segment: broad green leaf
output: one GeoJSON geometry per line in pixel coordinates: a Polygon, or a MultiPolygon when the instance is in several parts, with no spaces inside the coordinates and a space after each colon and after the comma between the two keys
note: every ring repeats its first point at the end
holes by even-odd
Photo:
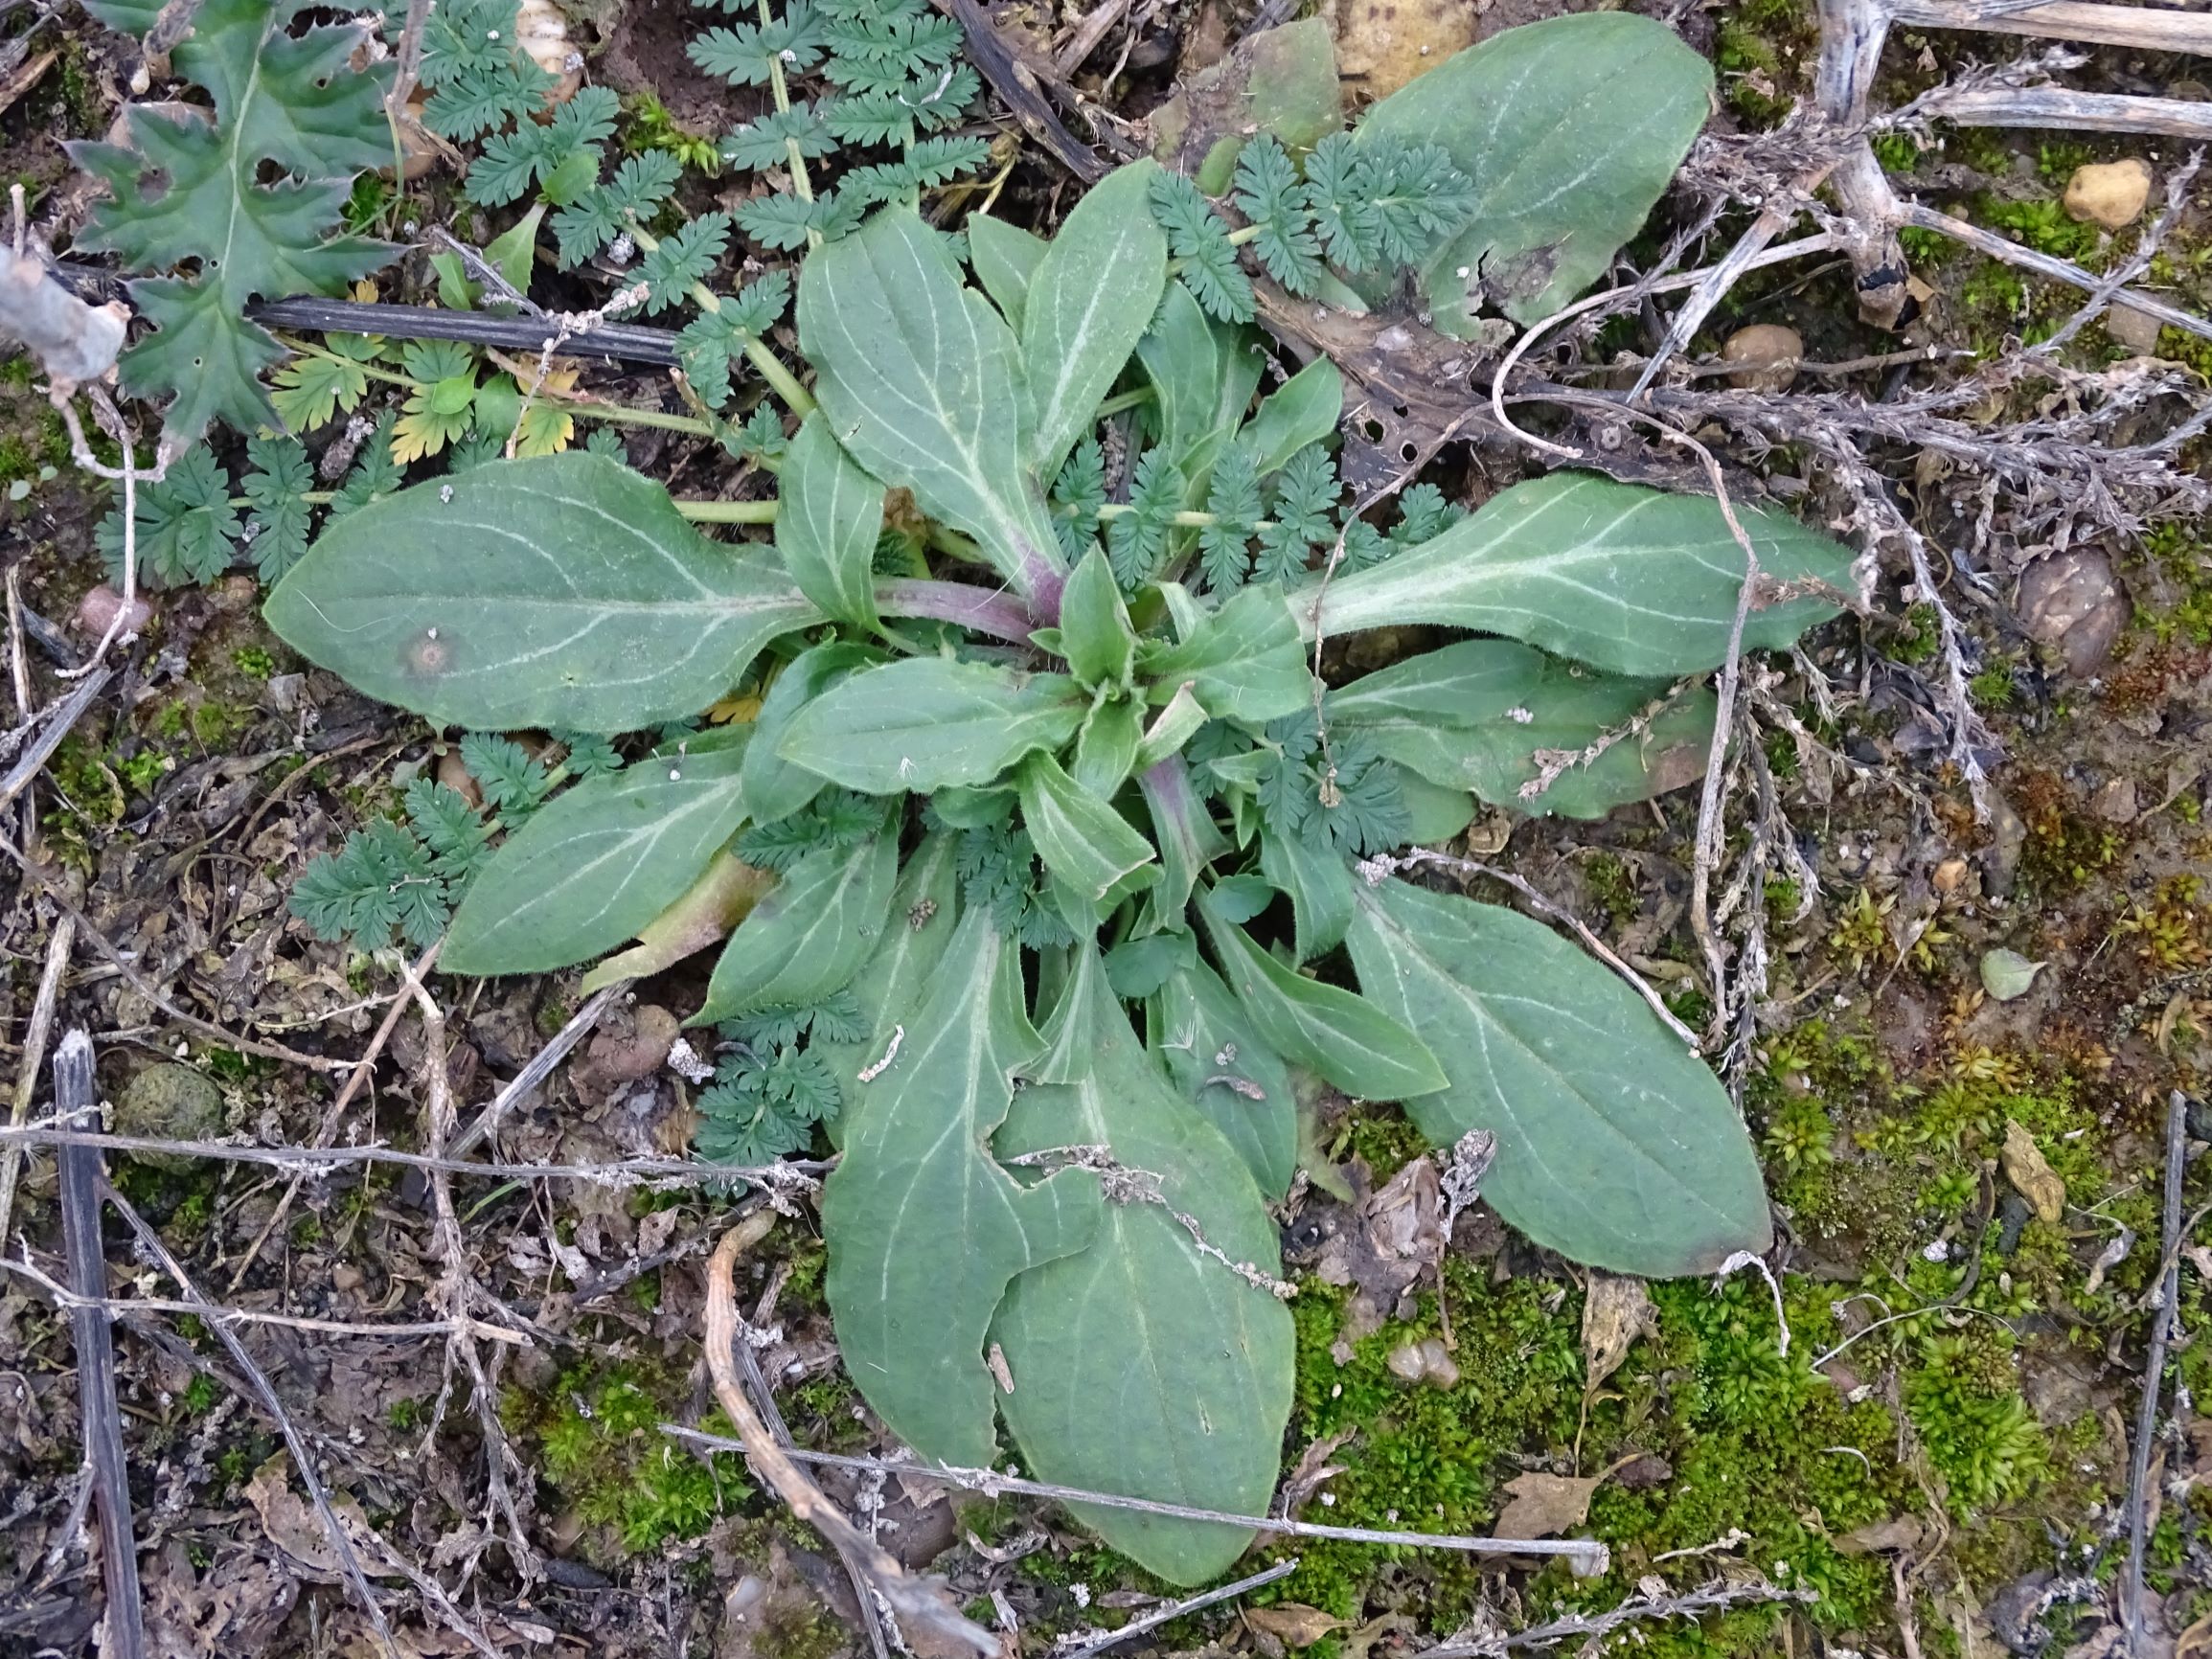
{"type": "Polygon", "coordinates": [[[1151,701],[1168,704],[1186,681],[1208,714],[1254,727],[1312,706],[1312,680],[1296,624],[1274,590],[1256,586],[1238,590],[1216,611],[1207,611],[1172,584],[1162,587],[1172,608],[1181,609],[1182,643],[1141,649],[1139,667],[1151,682],[1151,701]]]}
{"type": "Polygon", "coordinates": [[[1328,694],[1330,728],[1364,736],[1384,755],[1432,783],[1523,811],[1592,817],[1701,778],[1713,728],[1715,699],[1703,686],[1669,699],[1674,682],[1592,674],[1509,641],[1477,639],[1409,658],[1328,694]],[[1580,755],[1608,737],[1623,733],[1589,762],[1570,764],[1534,796],[1521,793],[1539,777],[1544,752],[1580,755]],[[1656,707],[1660,711],[1640,733],[1632,726],[1656,707]]]}
{"type": "Polygon", "coordinates": [[[1469,790],[1446,788],[1402,766],[1396,768],[1399,786],[1407,808],[1411,828],[1408,842],[1417,846],[1438,846],[1457,835],[1471,823],[1478,809],[1475,797],[1469,790]]]}
{"type": "Polygon", "coordinates": [[[391,60],[353,65],[369,33],[357,23],[289,28],[302,9],[262,0],[204,0],[171,57],[175,75],[206,88],[215,108],[212,122],[189,107],[126,109],[127,146],[70,143],[71,158],[108,188],[74,241],[78,251],[115,253],[124,268],[148,279],[129,284],[131,300],[155,329],[121,355],[125,390],[146,398],[174,392],[165,421],[168,436],[190,443],[218,417],[245,433],[279,421],[258,375],[284,354],[274,337],[245,317],[253,300],[340,291],[346,283],[389,261],[397,248],[341,233],[342,217],[355,172],[390,163],[393,148],[382,102],[394,70],[391,60]]]}
{"type": "Polygon", "coordinates": [[[1103,798],[1111,798],[1129,778],[1135,765],[1143,738],[1144,705],[1131,696],[1101,702],[1089,712],[1079,734],[1070,771],[1080,787],[1103,798]]]}
{"type": "Polygon", "coordinates": [[[514,225],[486,245],[486,258],[516,292],[527,296],[534,269],[536,234],[546,210],[546,203],[540,202],[532,207],[514,225]]]}
{"type": "MultiPolygon", "coordinates": [[[[1380,626],[1430,624],[1507,635],[1615,674],[1674,675],[1702,672],[1723,662],[1745,572],[1745,560],[1714,497],[1673,494],[1585,474],[1556,473],[1508,489],[1438,536],[1370,569],[1335,579],[1324,595],[1320,622],[1328,637],[1380,626]]],[[[1762,578],[1789,584],[1810,578],[1843,595],[1853,591],[1851,551],[1783,514],[1739,507],[1737,514],[1759,555],[1762,578]]],[[[1745,648],[1781,648],[1838,608],[1829,598],[1813,595],[1752,608],[1744,634],[1745,648]]],[[[1311,639],[1315,590],[1310,587],[1288,597],[1289,613],[1311,639]]]]}
{"type": "Polygon", "coordinates": [[[1169,282],[1152,328],[1137,344],[1137,355],[1155,393],[1158,441],[1199,496],[1221,445],[1241,423],[1263,373],[1263,354],[1256,330],[1210,318],[1179,279],[1169,282]]]}
{"type": "Polygon", "coordinates": [[[1027,598],[1052,594],[1064,568],[1045,505],[1022,466],[1024,420],[1015,336],[983,298],[967,289],[942,235],[924,224],[911,207],[881,210],[856,233],[813,251],[803,264],[796,308],[801,347],[817,371],[815,394],[837,440],[862,467],[885,483],[907,488],[924,513],[974,535],[992,567],[1027,598]]]}
{"type": "Polygon", "coordinates": [[[1362,143],[1387,137],[1411,145],[1439,144],[1474,187],[1473,213],[1462,230],[1445,239],[1424,266],[1421,279],[1437,329],[1471,338],[1485,297],[1522,324],[1551,315],[1602,274],[1615,252],[1636,234],[1708,118],[1713,69],[1664,25],[1626,11],[1610,11],[1556,17],[1503,32],[1447,59],[1367,111],[1355,136],[1362,143]]]}
{"type": "Polygon", "coordinates": [[[638,944],[604,960],[582,978],[579,991],[586,996],[617,981],[647,978],[727,937],[777,878],[724,852],[717,855],[696,881],[676,899],[637,933],[638,944]]]}
{"type": "Polygon", "coordinates": [[[1275,960],[1240,927],[1226,921],[1208,898],[1201,897],[1199,908],[1223,976],[1266,1040],[1281,1055],[1316,1072],[1351,1095],[1371,1100],[1408,1100],[1446,1089],[1449,1081],[1433,1056],[1413,1032],[1377,1004],[1344,989],[1305,977],[1275,960]]]}
{"type": "Polygon", "coordinates": [[[1317,849],[1297,835],[1285,836],[1264,831],[1261,837],[1260,874],[1289,897],[1293,908],[1295,955],[1300,963],[1309,962],[1339,944],[1352,916],[1355,876],[1344,856],[1331,849],[1317,849]]]}
{"type": "Polygon", "coordinates": [[[1087,688],[1127,685],[1132,667],[1137,639],[1106,553],[1094,542],[1069,578],[1062,595],[1060,627],[1060,648],[1075,678],[1087,688]]]}
{"type": "Polygon", "coordinates": [[[897,833],[888,830],[849,848],[824,848],[802,856],[732,934],[709,984],[705,1004],[688,1024],[710,1024],[767,1008],[816,1004],[844,987],[881,943],[898,870],[897,833]]]}
{"type": "Polygon", "coordinates": [[[1186,930],[1159,932],[1124,941],[1106,951],[1103,958],[1108,981],[1116,995],[1126,1000],[1143,1000],[1159,991],[1177,971],[1195,966],[1198,961],[1196,938],[1186,930]]]}
{"type": "Polygon", "coordinates": [[[1188,768],[1181,756],[1170,756],[1147,768],[1138,778],[1139,788],[1149,809],[1163,868],[1163,879],[1149,900],[1152,927],[1184,927],[1183,914],[1197,879],[1211,862],[1231,850],[1208,808],[1192,784],[1188,768]]]}
{"type": "Polygon", "coordinates": [[[1177,1090],[1210,1121],[1243,1158],[1265,1197],[1275,1203],[1287,1194],[1297,1166],[1297,1105],[1288,1066],[1263,1038],[1256,1024],[1210,966],[1195,961],[1172,975],[1148,1003],[1149,1048],[1166,1068],[1177,1090]]]}
{"type": "Polygon", "coordinates": [[[777,750],[797,716],[826,690],[855,672],[881,664],[883,654],[867,646],[848,641],[836,641],[806,649],[781,671],[764,697],[753,725],[754,740],[746,755],[744,774],[745,811],[754,824],[773,823],[804,808],[828,785],[820,774],[783,758],[777,750]]]}
{"type": "Polygon", "coordinates": [[[1171,698],[1144,730],[1133,764],[1141,770],[1179,753],[1210,717],[1187,686],[1178,685],[1171,698]]]}
{"type": "Polygon", "coordinates": [[[1654,1279],[1713,1272],[1735,1250],[1764,1251],[1772,1242],[1768,1208],[1756,1158],[1741,1117],[1707,1067],[1674,1037],[1629,987],[1562,937],[1514,911],[1425,891],[1394,879],[1361,891],[1348,942],[1362,986],[1446,1059],[1448,1088],[1407,1102],[1408,1114],[1434,1144],[1447,1147],[1477,1127],[1497,1135],[1497,1154],[1482,1191],[1498,1214],[1537,1242],[1579,1261],[1654,1279]]]}
{"type": "Polygon", "coordinates": [[[918,1033],[917,1016],[935,986],[935,974],[959,920],[959,887],[955,867],[957,837],[939,832],[926,837],[901,867],[880,943],[848,989],[870,1025],[866,1036],[852,1042],[833,1042],[815,1034],[810,1040],[810,1051],[823,1060],[838,1082],[846,1107],[828,1127],[833,1143],[841,1148],[852,1133],[856,1112],[872,1106],[880,1094],[864,1087],[859,1076],[918,1033]]]}
{"type": "Polygon", "coordinates": [[[1102,1220],[1097,1176],[1065,1169],[1036,1187],[1020,1188],[989,1153],[987,1141],[1008,1114],[1015,1072],[1032,1064],[1043,1045],[1026,1016],[1019,945],[993,931],[987,909],[967,913],[945,950],[929,998],[891,1065],[862,1088],[861,1104],[848,1117],[844,1156],[825,1184],[821,1215],[829,1260],[825,1287],[846,1372],[885,1423],[924,1457],[961,1466],[986,1466],[995,1458],[995,1387],[983,1356],[992,1317],[1015,1274],[1083,1247],[1102,1220]]]}
{"type": "Polygon", "coordinates": [[[545,972],[588,959],[631,939],[683,895],[738,828],[746,811],[741,781],[746,751],[746,730],[736,727],[691,739],[680,753],[667,752],[585,779],[532,815],[474,875],[453,920],[440,962],[450,972],[478,975],[545,972]]]}
{"type": "Polygon", "coordinates": [[[1063,222],[1033,274],[1022,305],[1021,358],[1036,416],[1029,459],[1038,477],[1053,479],[1124,368],[1158,306],[1166,277],[1167,240],[1150,207],[1149,193],[1158,164],[1143,160],[1117,169],[1088,190],[1063,222]]]}
{"type": "MultiPolygon", "coordinates": [[[[1121,1168],[1155,1176],[1162,1202],[1110,1201],[1087,1247],[1015,1277],[992,1327],[1015,1385],[998,1402],[1032,1472],[1047,1482],[1239,1513],[1262,1513],[1274,1486],[1291,1398],[1295,1339],[1289,1311],[1268,1291],[1204,1251],[1174,1213],[1191,1217],[1213,1249],[1260,1275],[1279,1272],[1277,1235],[1248,1170],[1220,1134],[1171,1090],[1166,1077],[1136,1040],[1094,949],[1083,946],[1045,1032],[1048,1048],[994,1141],[1008,1157],[1074,1144],[1105,1146],[1121,1168]]],[[[1111,1545],[1167,1580],[1189,1585],[1227,1569],[1251,1542],[1251,1532],[1077,1504],[1071,1509],[1111,1545]]]]}
{"type": "Polygon", "coordinates": [[[768,557],[709,542],[682,518],[661,487],[618,463],[582,450],[537,459],[489,463],[400,491],[332,519],[304,558],[270,592],[264,618],[288,645],[365,693],[447,725],[493,731],[546,727],[606,735],[690,717],[720,697],[770,638],[823,619],[768,557]]]}
{"type": "Polygon", "coordinates": [[[970,261],[977,280],[1017,334],[1023,325],[1025,304],[1032,278],[1049,244],[1033,233],[986,215],[970,215],[963,223],[969,239],[970,261]]]}
{"type": "Polygon", "coordinates": [[[1252,456],[1262,477],[1280,469],[1298,450],[1334,436],[1342,411],[1343,393],[1342,375],[1327,356],[1318,356],[1266,398],[1237,437],[1236,443],[1252,456]]]}
{"type": "Polygon", "coordinates": [[[875,551],[883,529],[884,487],[855,465],[834,440],[827,418],[818,410],[809,416],[791,441],[779,478],[775,541],[790,578],[803,594],[837,621],[871,628],[877,620],[873,582],[875,551]]]}
{"type": "Polygon", "coordinates": [[[1005,667],[916,657],[865,670],[837,684],[803,709],[777,748],[782,757],[848,787],[874,794],[926,793],[951,786],[990,784],[1025,754],[1063,744],[1081,725],[1089,701],[1070,678],[1056,673],[1026,674],[1005,667]]]}
{"type": "Polygon", "coordinates": [[[1035,754],[1025,759],[1016,774],[1024,826],[1047,870],[1070,889],[1093,926],[1123,898],[1152,884],[1160,877],[1152,846],[1106,801],[1077,784],[1049,754],[1035,754]]]}

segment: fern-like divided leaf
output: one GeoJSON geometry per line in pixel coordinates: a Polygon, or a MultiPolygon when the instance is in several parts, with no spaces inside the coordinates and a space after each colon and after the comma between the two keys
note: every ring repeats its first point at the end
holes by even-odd
{"type": "MultiPolygon", "coordinates": [[[[438,134],[458,141],[472,140],[533,116],[556,82],[519,45],[514,0],[443,0],[429,10],[423,32],[420,80],[428,94],[424,111],[425,124],[438,134]]],[[[404,27],[404,9],[394,9],[389,25],[395,36],[404,27]]]]}
{"type": "Polygon", "coordinates": [[[780,17],[757,20],[751,0],[724,0],[724,10],[746,14],[745,20],[708,31],[691,43],[688,54],[701,69],[741,85],[768,85],[780,63],[786,84],[817,73],[827,95],[767,112],[729,133],[721,156],[740,170],[800,169],[836,159],[840,145],[898,146],[900,158],[854,166],[832,190],[823,176],[810,177],[807,193],[792,190],[761,195],[736,209],[736,222],[748,238],[773,250],[788,251],[847,236],[871,205],[905,199],[984,165],[990,149],[980,139],[932,136],[960,122],[981,89],[974,71],[962,61],[959,26],[920,0],[790,0],[780,17]]]}
{"type": "Polygon", "coordinates": [[[713,1161],[740,1165],[762,1165],[807,1147],[814,1125],[832,1121],[842,1107],[842,1093],[832,1067],[810,1048],[813,1042],[855,1043],[870,1035],[869,1020],[850,991],[838,991],[817,1005],[768,1008],[717,1028],[726,1049],[714,1082],[696,1102],[703,1120],[696,1138],[700,1152],[713,1161]]]}
{"type": "Polygon", "coordinates": [[[176,72],[208,91],[216,119],[129,111],[126,145],[81,142],[68,146],[74,161],[108,187],[77,245],[85,252],[111,252],[140,279],[129,284],[132,301],[158,330],[121,354],[125,389],[145,398],[175,397],[165,417],[171,437],[190,441],[218,417],[242,430],[282,423],[259,375],[284,353],[274,338],[243,315],[252,300],[333,291],[393,257],[389,245],[348,235],[334,235],[356,172],[390,159],[390,135],[381,104],[392,65],[350,66],[365,32],[357,26],[313,25],[295,35],[287,28],[304,7],[295,0],[206,0],[172,60],[176,72]],[[192,276],[167,275],[189,263],[192,276]]]}

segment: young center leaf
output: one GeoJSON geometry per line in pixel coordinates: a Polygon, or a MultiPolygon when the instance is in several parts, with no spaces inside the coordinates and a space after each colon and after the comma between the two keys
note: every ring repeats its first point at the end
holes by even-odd
{"type": "Polygon", "coordinates": [[[726,727],[623,768],[587,778],[532,815],[475,875],[455,916],[440,963],[446,971],[476,975],[543,972],[587,960],[633,937],[683,895],[747,815],[741,784],[747,729],[726,727]]]}
{"type": "Polygon", "coordinates": [[[1615,252],[1637,233],[1707,118],[1714,74],[1704,58],[1659,23],[1623,11],[1562,16],[1510,30],[1452,57],[1368,110],[1355,136],[1363,148],[1384,142],[1440,146],[1474,187],[1471,216],[1429,255],[1421,271],[1429,308],[1440,330],[1469,338],[1486,300],[1523,324],[1550,315],[1601,275],[1615,252]]]}
{"type": "Polygon", "coordinates": [[[1498,1136],[1497,1155],[1482,1191],[1502,1216],[1534,1240],[1578,1261],[1653,1279],[1711,1272],[1735,1250],[1765,1251],[1772,1239],[1759,1165],[1741,1117],[1707,1067],[1669,1033],[1632,990],[1571,943],[1515,911],[1415,888],[1394,878],[1359,892],[1348,943],[1365,993],[1415,1031],[1449,1070],[1448,1087],[1405,1102],[1410,1117],[1441,1148],[1480,1127],[1498,1136]]]}
{"type": "Polygon", "coordinates": [[[1097,925],[1124,897],[1148,887],[1160,877],[1153,848],[1109,803],[1078,784],[1048,753],[1029,756],[1015,774],[1025,827],[1052,876],[1067,890],[1070,925],[1097,925]]]}
{"type": "MultiPolygon", "coordinates": [[[[1428,624],[1506,635],[1612,673],[1656,676],[1704,672],[1724,661],[1745,567],[1744,557],[1714,497],[1674,494],[1585,474],[1557,473],[1504,489],[1473,514],[1405,554],[1332,582],[1321,600],[1320,625],[1330,638],[1365,628],[1428,624]]],[[[1839,598],[1853,592],[1851,551],[1783,514],[1739,507],[1738,517],[1758,553],[1763,580],[1775,584],[1815,581],[1839,598]]],[[[1751,608],[1743,639],[1746,648],[1781,648],[1838,608],[1836,598],[1802,595],[1751,608]]],[[[1315,589],[1290,593],[1287,602],[1298,625],[1311,638],[1315,589]]]]}
{"type": "Polygon", "coordinates": [[[781,757],[847,787],[873,794],[930,793],[945,787],[989,784],[1025,754],[1062,745],[1080,727],[1089,700],[1068,676],[934,658],[913,658],[864,670],[829,689],[796,715],[777,750],[781,757]]]}
{"type": "Polygon", "coordinates": [[[826,847],[804,854],[737,929],[714,970],[704,1007],[688,1023],[699,1026],[768,1008],[816,1004],[846,986],[881,940],[897,875],[896,834],[887,830],[847,847],[826,847]]]}
{"type": "Polygon", "coordinates": [[[892,1061],[862,1092],[847,1122],[844,1156],[824,1186],[822,1219],[829,1259],[825,1286],[839,1350],[850,1376],[887,1425],[924,1457],[962,1466],[987,1466],[995,1455],[995,1385],[983,1356],[988,1331],[1010,1280],[1023,1271],[1083,1247],[1099,1227],[1102,1207],[1096,1175],[1068,1169],[1033,1187],[1020,1187],[991,1156],[986,1144],[1012,1105],[1015,1074],[1032,1064],[1043,1044],[1027,1018],[1018,943],[995,931],[987,909],[964,915],[945,951],[926,1005],[892,1061]]]}
{"type": "Polygon", "coordinates": [[[337,517],[266,600],[265,620],[285,643],[367,694],[444,724],[495,732],[543,726],[609,735],[692,716],[722,695],[769,639],[824,619],[770,557],[709,542],[681,517],[663,488],[615,462],[582,450],[486,466],[408,489],[337,517]]]}
{"type": "Polygon", "coordinates": [[[1035,272],[1049,244],[1036,234],[986,215],[974,214],[963,222],[969,240],[970,262],[979,283],[1013,329],[1018,332],[1023,326],[1027,293],[1035,272]]]}
{"type": "Polygon", "coordinates": [[[855,233],[811,253],[802,270],[796,306],[801,347],[817,371],[815,394],[838,442],[874,477],[909,489],[924,512],[976,537],[992,565],[1025,597],[1056,601],[1063,561],[1041,497],[1022,466],[1024,420],[1016,349],[1013,331],[981,296],[966,288],[943,237],[910,209],[885,209],[855,233]]]}
{"type": "Polygon", "coordinates": [[[757,825],[774,823],[805,808],[829,784],[820,774],[783,758],[777,748],[798,716],[828,689],[858,671],[882,664],[882,654],[870,646],[847,640],[834,640],[809,648],[787,665],[769,687],[753,724],[753,739],[745,758],[744,794],[746,815],[757,825]]]}
{"type": "MultiPolygon", "coordinates": [[[[1279,1272],[1278,1238],[1247,1169],[1220,1134],[1174,1092],[1134,1036],[1094,949],[1083,945],[1046,1029],[1046,1049],[993,1143],[1007,1157],[1076,1144],[1107,1148],[1113,1161],[1166,1202],[1112,1200],[1087,1247],[1015,1278],[992,1328],[1015,1383],[998,1404],[1033,1471],[1047,1482],[1239,1513],[1260,1513],[1271,1494],[1291,1398],[1294,1336],[1289,1311],[1252,1278],[1279,1272]],[[1176,1215],[1187,1216],[1226,1261],[1206,1253],[1176,1215]]],[[[1249,1531],[1081,1505],[1070,1507],[1110,1544],[1169,1581],[1195,1584],[1226,1570],[1252,1540],[1249,1531]]]]}
{"type": "Polygon", "coordinates": [[[1138,666],[1151,682],[1152,700],[1167,703],[1186,680],[1206,714],[1255,727],[1311,707],[1313,682],[1296,625],[1271,588],[1239,589],[1216,611],[1208,611],[1174,583],[1161,588],[1181,637],[1178,644],[1151,641],[1140,648],[1138,666]]]}
{"type": "Polygon", "coordinates": [[[1528,647],[1503,640],[1473,640],[1410,657],[1328,693],[1327,708],[1331,730],[1362,735],[1386,758],[1435,784],[1522,811],[1590,818],[1701,778],[1715,718],[1715,697],[1704,685],[1675,693],[1672,680],[1630,678],[1577,670],[1528,647]],[[1596,748],[1594,757],[1573,760],[1535,794],[1527,794],[1544,770],[1539,756],[1582,756],[1596,748]]]}
{"type": "Polygon", "coordinates": [[[1342,413],[1343,388],[1341,373],[1327,356],[1318,356],[1266,398],[1237,436],[1236,443],[1253,457],[1256,472],[1263,477],[1278,471],[1297,451],[1334,435],[1342,413]]]}
{"type": "Polygon", "coordinates": [[[1202,485],[1221,447],[1235,434],[1262,376],[1264,364],[1256,331],[1245,326],[1223,323],[1209,316],[1179,279],[1170,280],[1151,328],[1138,343],[1136,354],[1154,392],[1161,444],[1169,460],[1195,484],[1202,485]]]}
{"type": "Polygon", "coordinates": [[[882,531],[885,488],[855,465],[832,435],[827,418],[817,411],[809,416],[790,443],[778,481],[778,513],[774,539],[789,576],[802,593],[833,619],[861,627],[874,627],[877,618],[873,582],[875,550],[882,531]]]}
{"type": "Polygon", "coordinates": [[[1149,191],[1158,164],[1144,160],[1122,167],[1092,187],[1071,212],[1035,268],[1022,302],[1021,356],[1035,416],[1029,456],[1035,475],[1054,479],[1074,443],[1090,428],[1097,406],[1112,386],[1154,315],[1166,279],[1167,242],[1149,206],[1149,191]]]}

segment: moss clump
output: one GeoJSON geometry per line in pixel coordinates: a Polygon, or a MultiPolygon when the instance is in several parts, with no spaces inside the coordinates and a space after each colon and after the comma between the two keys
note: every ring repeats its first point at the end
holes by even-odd
{"type": "MultiPolygon", "coordinates": [[[[657,1549],[668,1540],[694,1538],[705,1533],[720,1512],[751,1493],[735,1454],[716,1454],[710,1462],[663,1434],[658,1425],[672,1415],[673,1401],[656,1398],[642,1373],[628,1366],[564,1372],[540,1398],[512,1387],[502,1400],[501,1417],[510,1433],[537,1441],[546,1478],[582,1521],[597,1531],[589,1552],[606,1561],[657,1549]]],[[[710,1432],[729,1433],[729,1425],[717,1415],[702,1425],[710,1432]]]]}

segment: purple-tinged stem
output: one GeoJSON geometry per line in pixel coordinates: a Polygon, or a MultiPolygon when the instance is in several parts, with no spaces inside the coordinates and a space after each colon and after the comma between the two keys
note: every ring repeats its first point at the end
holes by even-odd
{"type": "MultiPolygon", "coordinates": [[[[898,579],[877,582],[875,592],[878,609],[885,615],[924,618],[952,624],[1015,643],[1026,643],[1038,625],[1018,595],[962,583],[924,580],[898,579]]],[[[1060,578],[1054,577],[1056,602],[1060,578]]]]}

